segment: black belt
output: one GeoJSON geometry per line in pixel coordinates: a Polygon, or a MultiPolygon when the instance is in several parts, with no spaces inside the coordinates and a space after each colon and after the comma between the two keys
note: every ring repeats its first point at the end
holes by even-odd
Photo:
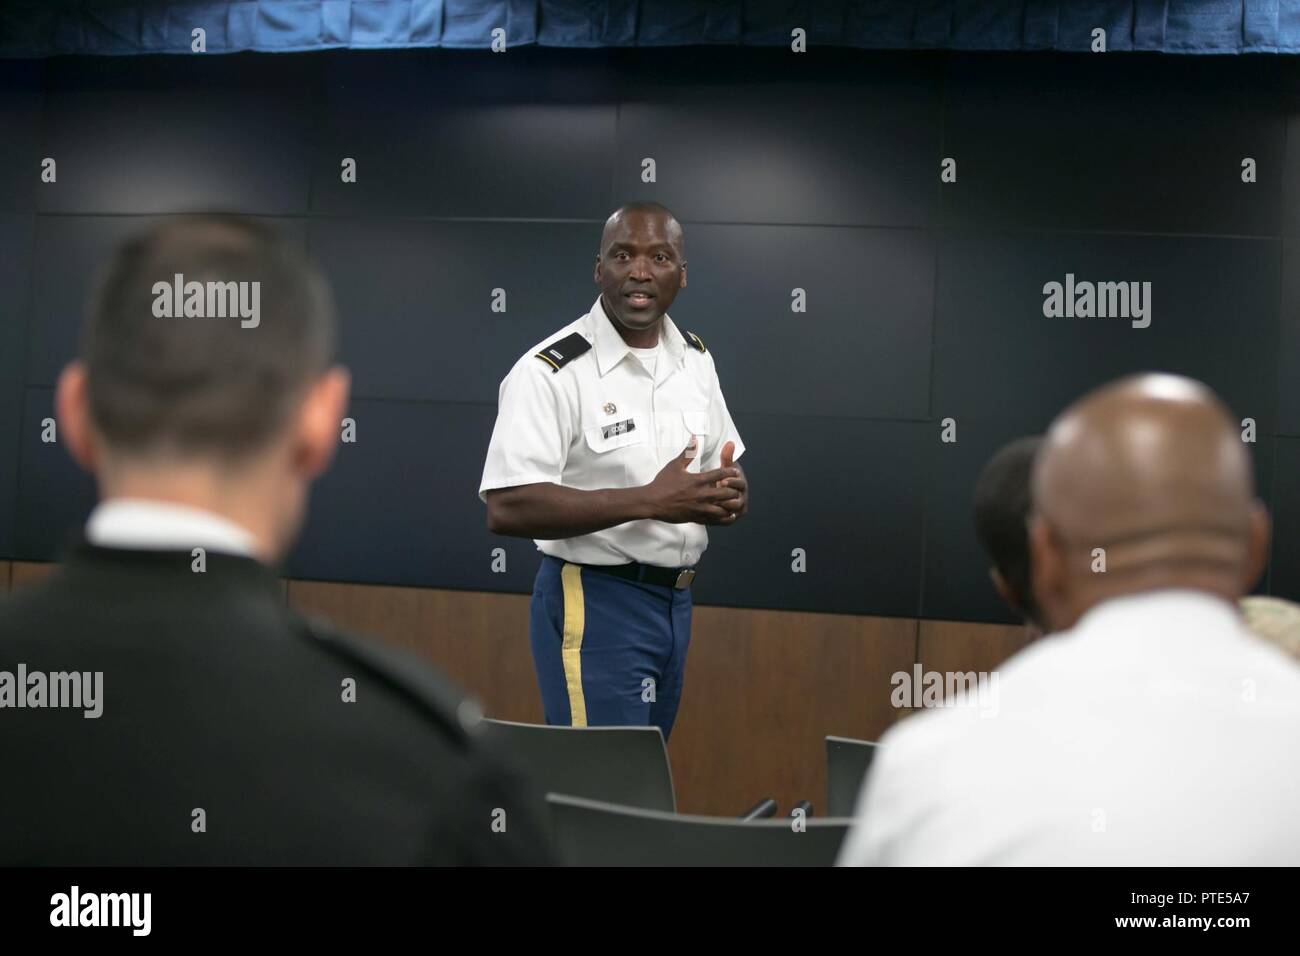
{"type": "Polygon", "coordinates": [[[582,564],[578,566],[594,571],[626,579],[681,589],[689,588],[697,572],[692,568],[668,568],[632,562],[627,564],[611,565],[582,564]]]}

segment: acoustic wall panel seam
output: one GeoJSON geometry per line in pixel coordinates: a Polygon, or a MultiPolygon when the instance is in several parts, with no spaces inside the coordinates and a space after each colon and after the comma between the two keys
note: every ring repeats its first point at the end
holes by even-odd
{"type": "Polygon", "coordinates": [[[17,561],[19,552],[18,539],[20,512],[19,504],[22,496],[23,456],[23,448],[25,444],[23,433],[27,420],[27,407],[28,393],[31,387],[24,384],[20,401],[18,447],[15,463],[17,479],[15,483],[15,502],[13,518],[14,523],[12,552],[10,556],[11,560],[17,561]]]}
{"type": "Polygon", "coordinates": [[[997,224],[986,226],[947,225],[937,230],[943,237],[968,238],[974,236],[1040,237],[1057,238],[1074,237],[1195,239],[1206,240],[1237,240],[1261,242],[1280,242],[1287,238],[1282,232],[1249,234],[1175,231],[1108,229],[1092,229],[1068,227],[1040,227],[997,224]]]}
{"type": "Polygon", "coordinates": [[[929,336],[930,341],[929,356],[929,376],[927,386],[927,421],[933,421],[934,413],[935,372],[936,360],[936,334],[939,320],[940,286],[940,272],[939,265],[942,246],[942,226],[931,233],[931,243],[934,259],[932,277],[932,297],[929,336]]]}
{"type": "MultiPolygon", "coordinates": [[[[308,95],[314,114],[307,137],[306,148],[307,179],[306,206],[304,217],[311,218],[315,212],[316,184],[316,166],[312,159],[323,152],[322,141],[323,119],[327,111],[328,94],[322,73],[321,60],[317,59],[313,64],[317,70],[308,95]]],[[[311,254],[311,230],[307,228],[305,237],[308,253],[311,254]]]]}
{"type": "MultiPolygon", "coordinates": [[[[495,223],[586,224],[603,225],[604,219],[555,217],[452,216],[431,214],[365,213],[341,213],[319,212],[296,213],[248,212],[240,214],[252,217],[278,220],[337,221],[386,221],[417,222],[421,221],[463,223],[495,223]]],[[[194,214],[189,210],[151,212],[85,211],[50,210],[38,214],[50,218],[139,218],[143,217],[160,218],[184,216],[194,214]]]]}
{"type": "MultiPolygon", "coordinates": [[[[934,424],[937,420],[932,416],[922,418],[918,417],[792,413],[764,411],[745,411],[739,402],[730,399],[728,404],[733,414],[751,418],[814,420],[908,424],[934,424]]],[[[491,409],[498,407],[496,402],[460,401],[437,399],[415,398],[366,393],[354,389],[350,394],[350,401],[366,401],[394,405],[439,406],[491,409]]],[[[32,383],[32,387],[51,388],[40,383],[32,383]]]]}
{"type": "Polygon", "coordinates": [[[30,217],[29,239],[30,257],[27,279],[26,313],[21,324],[20,346],[17,354],[21,356],[20,377],[19,426],[17,435],[18,447],[14,456],[15,477],[13,495],[10,505],[12,520],[12,531],[10,559],[16,559],[21,489],[24,439],[22,430],[26,427],[27,375],[27,353],[32,334],[32,325],[36,310],[35,293],[36,289],[37,249],[36,235],[37,231],[38,213],[33,212],[30,217]]]}
{"type": "Polygon", "coordinates": [[[621,94],[614,100],[613,148],[615,153],[610,157],[609,182],[609,199],[607,206],[612,211],[618,204],[618,176],[619,166],[617,152],[617,144],[620,142],[623,98],[621,94]]]}
{"type": "MultiPolygon", "coordinates": [[[[935,226],[930,230],[930,240],[934,256],[932,279],[932,296],[930,329],[929,370],[927,400],[927,420],[933,421],[934,404],[936,332],[938,322],[941,236],[945,225],[944,206],[944,183],[941,176],[936,176],[935,226]]],[[[946,157],[947,142],[948,85],[951,63],[946,61],[940,74],[939,134],[938,151],[940,162],[946,157]]]]}
{"type": "Polygon", "coordinates": [[[930,488],[929,468],[927,468],[923,476],[923,483],[920,506],[920,553],[917,571],[918,577],[917,592],[917,619],[921,617],[925,607],[925,596],[927,572],[927,562],[928,534],[927,519],[929,510],[930,488]]]}
{"type": "MultiPolygon", "coordinates": [[[[1275,334],[1276,350],[1275,370],[1276,376],[1273,398],[1273,406],[1274,438],[1285,433],[1283,429],[1284,408],[1282,400],[1283,378],[1283,364],[1286,344],[1287,302],[1286,268],[1287,246],[1288,238],[1283,236],[1278,243],[1278,257],[1279,261],[1277,313],[1275,334]]],[[[1271,542],[1270,544],[1270,575],[1271,573],[1271,542]]]]}
{"type": "MultiPolygon", "coordinates": [[[[1287,158],[1289,154],[1290,145],[1289,140],[1289,131],[1290,123],[1288,119],[1285,97],[1280,97],[1278,103],[1279,110],[1282,126],[1282,151],[1281,158],[1284,178],[1279,191],[1281,200],[1285,208],[1288,190],[1292,178],[1286,175],[1288,168],[1287,158]]],[[[1279,228],[1283,236],[1289,232],[1287,218],[1285,214],[1280,217],[1279,228]]]]}
{"type": "MultiPolygon", "coordinates": [[[[1273,437],[1273,457],[1270,465],[1269,488],[1269,500],[1273,502],[1273,511],[1277,509],[1277,500],[1275,496],[1277,489],[1277,478],[1278,460],[1282,454],[1278,437],[1273,437]]],[[[1265,593],[1273,595],[1273,567],[1275,555],[1277,550],[1275,528],[1270,527],[1268,556],[1265,567],[1265,593]]]]}
{"type": "MultiPolygon", "coordinates": [[[[308,213],[244,213],[249,216],[279,220],[335,221],[350,222],[406,222],[569,225],[576,224],[603,227],[606,218],[574,217],[479,216],[454,216],[437,214],[353,213],[312,212],[308,213]]],[[[889,232],[911,232],[929,234],[937,227],[925,225],[862,222],[858,223],[828,223],[812,221],[772,221],[693,218],[687,215],[677,215],[678,210],[673,210],[675,216],[683,226],[707,226],[779,228],[806,228],[836,230],[865,230],[889,232]]],[[[148,213],[105,211],[47,211],[39,214],[48,217],[86,218],[91,217],[118,218],[162,217],[190,215],[189,211],[169,211],[148,213]]],[[[611,201],[610,212],[618,200],[611,201]]],[[[1182,232],[1169,235],[1187,235],[1182,232]]],[[[1266,235],[1253,238],[1271,238],[1266,235]]]]}

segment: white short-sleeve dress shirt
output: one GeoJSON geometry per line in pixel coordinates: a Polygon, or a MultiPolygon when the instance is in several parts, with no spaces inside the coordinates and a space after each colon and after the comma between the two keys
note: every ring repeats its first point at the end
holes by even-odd
{"type": "MultiPolygon", "coordinates": [[[[695,472],[719,467],[722,446],[735,441],[734,461],[740,459],[745,447],[727,409],[711,354],[689,344],[667,314],[663,317],[656,359],[648,363],[630,348],[606,315],[598,297],[590,311],[522,355],[500,385],[498,411],[479,490],[481,500],[493,489],[543,482],[584,490],[638,487],[646,484],[696,436],[698,453],[688,470],[695,472]],[[577,332],[592,346],[559,368],[537,356],[546,346],[577,332]]],[[[671,568],[695,566],[707,546],[707,530],[701,523],[678,524],[642,519],[573,538],[535,541],[540,551],[566,561],[590,564],[621,564],[631,561],[671,568]]]]}
{"type": "Polygon", "coordinates": [[[1300,865],[1300,665],[1247,630],[1234,605],[1205,591],[1166,589],[1106,600],[1088,611],[1072,630],[1036,641],[999,670],[995,706],[940,708],[908,716],[883,736],[857,809],[857,823],[841,851],[840,865],[1300,865]]]}

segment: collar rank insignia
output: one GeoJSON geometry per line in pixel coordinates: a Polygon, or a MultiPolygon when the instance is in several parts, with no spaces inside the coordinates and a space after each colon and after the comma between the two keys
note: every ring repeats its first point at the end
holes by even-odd
{"type": "Polygon", "coordinates": [[[570,361],[591,349],[591,344],[581,333],[575,332],[543,347],[535,356],[551,365],[553,372],[557,372],[570,361]]]}

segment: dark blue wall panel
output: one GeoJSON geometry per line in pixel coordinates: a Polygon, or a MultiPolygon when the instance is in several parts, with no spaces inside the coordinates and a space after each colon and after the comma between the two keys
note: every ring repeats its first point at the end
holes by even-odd
{"type": "Polygon", "coordinates": [[[29,214],[2,213],[0,217],[0,316],[0,557],[14,552],[14,527],[18,482],[18,450],[22,419],[23,385],[23,350],[33,250],[34,217],[29,214]]]}
{"type": "Polygon", "coordinates": [[[772,54],[750,57],[736,70],[733,59],[678,50],[664,52],[627,70],[619,116],[618,156],[614,171],[615,194],[622,199],[654,199],[666,203],[694,221],[722,222],[857,224],[928,227],[933,222],[937,191],[941,74],[930,60],[863,59],[829,51],[819,54],[825,64],[809,70],[796,59],[772,54]],[[655,159],[656,182],[643,182],[644,159],[655,159]]]}
{"type": "Polygon", "coordinates": [[[1300,113],[1300,70],[1285,60],[911,55],[714,49],[700,50],[333,53],[312,57],[67,58],[0,68],[0,557],[52,559],[92,506],[94,486],[58,446],[39,441],[58,372],[73,354],[93,274],[117,242],[162,215],[209,207],[267,216],[309,246],[330,274],[341,310],[343,358],[353,371],[357,436],[315,488],[309,522],[285,569],[301,577],[525,592],[538,561],[532,542],[490,536],[476,492],[501,378],[524,349],[581,315],[596,297],[591,271],[604,216],[621,200],[652,197],[673,206],[685,225],[690,273],[672,316],[707,341],[748,449],[743,461],[753,483],[752,515],[734,528],[715,530],[694,592],[701,603],[1009,621],[988,582],[970,521],[971,486],[984,462],[1006,440],[1042,429],[1066,403],[1114,376],[1152,368],[1188,373],[1216,387],[1239,416],[1257,419],[1260,493],[1276,509],[1277,535],[1267,588],[1300,597],[1300,255],[1296,248],[1300,137],[1287,135],[1300,113]],[[1122,319],[1044,318],[1042,285],[1070,272],[1081,280],[1152,281],[1152,328],[1133,329],[1122,319]],[[59,159],[59,184],[38,184],[40,156],[59,159]],[[359,182],[339,182],[342,157],[358,158],[359,182]],[[958,182],[939,182],[942,157],[958,159],[958,182]],[[957,420],[958,442],[940,442],[941,419],[957,420]],[[1258,182],[1241,183],[1240,160],[1256,159],[1258,182]],[[656,159],[657,183],[641,182],[641,158],[656,159]],[[806,290],[807,312],[790,311],[792,288],[806,290]],[[807,572],[791,572],[792,549],[805,548],[807,572]],[[506,290],[507,312],[491,311],[492,289],[506,290]],[[491,571],[495,547],[506,549],[507,572],[491,571]]]}
{"type": "Polygon", "coordinates": [[[496,408],[484,405],[356,400],[347,413],[356,423],[356,442],[340,445],[334,465],[313,490],[310,522],[285,568],[291,576],[394,584],[519,591],[529,589],[540,559],[532,541],[494,537],[487,531],[477,490],[496,408]],[[493,551],[498,547],[506,550],[506,573],[492,571],[493,551]]]}
{"type": "Polygon", "coordinates": [[[1282,279],[1281,324],[1278,351],[1278,370],[1279,433],[1300,437],[1300,240],[1288,238],[1283,241],[1284,248],[1281,265],[1282,279]]]}
{"type": "Polygon", "coordinates": [[[314,212],[465,217],[601,219],[608,215],[616,119],[616,73],[605,66],[601,54],[568,63],[563,70],[548,70],[536,50],[511,52],[507,57],[473,51],[455,55],[360,56],[330,55],[320,98],[318,144],[313,151],[313,208],[314,212]],[[357,160],[356,183],[343,183],[340,166],[345,156],[357,160]]]}
{"type": "Polygon", "coordinates": [[[1211,233],[1221,235],[1276,235],[1280,227],[1285,127],[1275,75],[1285,67],[1277,60],[1216,61],[1101,57],[990,59],[962,58],[952,64],[944,131],[944,155],[957,159],[958,182],[943,186],[944,216],[947,225],[975,228],[1009,225],[1050,229],[1211,233]],[[1242,182],[1242,160],[1255,159],[1257,182],[1242,182]]]}
{"type": "Polygon", "coordinates": [[[333,281],[342,320],[342,355],[353,371],[357,396],[435,401],[496,403],[499,383],[516,359],[548,334],[577,319],[590,308],[599,293],[592,276],[601,226],[597,223],[450,222],[368,219],[324,219],[312,222],[311,247],[333,281]],[[504,289],[506,312],[493,312],[493,289],[504,289]]]}
{"type": "Polygon", "coordinates": [[[45,65],[41,62],[0,60],[0,130],[3,134],[3,159],[0,163],[0,211],[27,211],[34,207],[41,158],[40,149],[40,121],[44,94],[43,83],[45,65]]]}
{"type": "Polygon", "coordinates": [[[22,408],[22,426],[17,451],[20,458],[19,505],[16,522],[14,557],[27,560],[55,561],[76,536],[95,502],[95,483],[91,475],[81,470],[68,455],[61,441],[44,442],[45,420],[54,418],[54,389],[34,387],[25,390],[22,408]]]}
{"type": "Polygon", "coordinates": [[[1077,235],[1043,237],[1015,233],[948,236],[941,244],[935,344],[935,416],[992,419],[1026,404],[1049,416],[1096,385],[1125,374],[1149,370],[1176,372],[1200,378],[1220,393],[1240,417],[1254,417],[1262,431],[1275,427],[1275,351],[1280,271],[1280,241],[1077,235]],[[1124,318],[1047,317],[1043,314],[1044,286],[1049,280],[1064,283],[1069,272],[1079,281],[1151,281],[1151,325],[1140,329],[1124,318]]]}
{"type": "Polygon", "coordinates": [[[36,221],[35,242],[35,260],[32,277],[33,289],[26,354],[26,384],[53,388],[62,368],[77,352],[84,313],[98,270],[113,252],[115,246],[156,221],[153,216],[39,216],[36,221]]]}
{"type": "Polygon", "coordinates": [[[731,528],[710,529],[710,541],[692,594],[697,603],[804,608],[831,612],[915,616],[919,602],[923,478],[930,427],[920,423],[844,418],[750,414],[737,422],[747,449],[741,461],[752,484],[751,514],[731,528]],[[807,570],[792,571],[795,548],[803,549],[807,570]]]}
{"type": "Polygon", "coordinates": [[[307,211],[309,182],[307,156],[310,115],[304,81],[315,76],[310,59],[298,61],[296,70],[270,64],[255,56],[182,60],[167,57],[120,60],[61,61],[49,68],[50,85],[44,113],[44,153],[58,160],[59,186],[38,191],[40,211],[137,214],[212,209],[267,215],[301,214],[307,211]]]}
{"type": "Polygon", "coordinates": [[[934,266],[933,238],[924,230],[770,225],[694,225],[687,223],[688,284],[670,310],[677,326],[697,332],[713,352],[732,412],[912,419],[924,419],[927,414],[934,266]],[[803,289],[806,312],[792,312],[792,289],[803,289]]]}

